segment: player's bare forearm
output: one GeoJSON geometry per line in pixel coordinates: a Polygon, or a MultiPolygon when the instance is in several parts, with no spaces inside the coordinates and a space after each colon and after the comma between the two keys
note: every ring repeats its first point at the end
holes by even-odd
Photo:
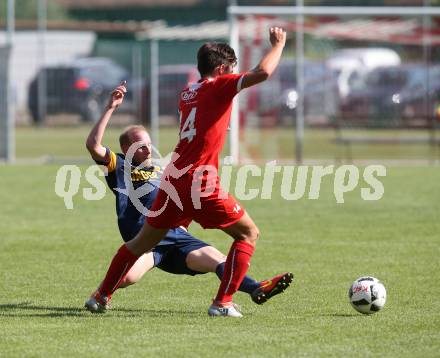
{"type": "Polygon", "coordinates": [[[106,158],[106,149],[102,144],[102,140],[108,123],[115,109],[107,107],[104,113],[100,119],[95,125],[92,129],[87,138],[86,142],[86,146],[89,152],[94,160],[104,162],[106,158]]]}
{"type": "Polygon", "coordinates": [[[246,88],[255,85],[264,81],[270,77],[277,67],[280,61],[285,44],[286,38],[286,33],[283,29],[275,27],[270,29],[270,40],[272,47],[270,51],[266,54],[255,68],[244,75],[242,83],[242,88],[246,88]]]}
{"type": "Polygon", "coordinates": [[[118,87],[113,90],[110,96],[109,101],[106,107],[105,111],[99,121],[95,125],[92,129],[86,141],[86,146],[92,157],[96,161],[107,162],[109,158],[106,158],[107,153],[106,148],[102,145],[102,141],[106,127],[114,111],[123,101],[124,96],[126,92],[125,81],[123,81],[118,87]]]}
{"type": "Polygon", "coordinates": [[[273,72],[274,72],[278,65],[283,51],[284,46],[278,45],[276,47],[272,47],[272,48],[261,61],[256,67],[253,71],[257,73],[261,73],[265,75],[264,80],[271,76],[273,72]]]}

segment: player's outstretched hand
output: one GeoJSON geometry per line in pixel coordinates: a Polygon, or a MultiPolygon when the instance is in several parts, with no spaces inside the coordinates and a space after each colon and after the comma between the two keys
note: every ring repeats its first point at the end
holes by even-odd
{"type": "Polygon", "coordinates": [[[280,46],[284,47],[285,46],[286,38],[286,31],[283,29],[279,27],[271,27],[269,31],[269,37],[272,47],[280,46]]]}
{"type": "Polygon", "coordinates": [[[112,91],[110,97],[108,104],[108,108],[110,109],[114,109],[118,107],[123,101],[125,94],[127,90],[125,86],[126,85],[126,81],[125,80],[121,82],[121,84],[112,91]]]}

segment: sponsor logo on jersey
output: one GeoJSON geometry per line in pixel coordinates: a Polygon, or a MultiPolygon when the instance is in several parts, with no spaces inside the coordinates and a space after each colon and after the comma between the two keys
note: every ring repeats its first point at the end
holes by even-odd
{"type": "Polygon", "coordinates": [[[197,92],[195,91],[188,90],[181,93],[181,99],[184,101],[189,101],[193,99],[197,96],[197,92]]]}
{"type": "Polygon", "coordinates": [[[140,170],[136,169],[131,172],[131,178],[132,182],[147,181],[151,179],[157,179],[158,177],[158,173],[155,171],[140,170]]]}

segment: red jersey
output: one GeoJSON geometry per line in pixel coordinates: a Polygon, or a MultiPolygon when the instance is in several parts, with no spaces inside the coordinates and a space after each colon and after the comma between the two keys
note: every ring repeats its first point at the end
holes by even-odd
{"type": "Polygon", "coordinates": [[[189,165],[192,165],[191,169],[187,172],[192,173],[201,165],[211,165],[218,169],[218,158],[224,144],[231,113],[233,97],[240,91],[241,81],[243,74],[228,74],[213,78],[209,78],[197,83],[191,84],[180,93],[179,107],[180,119],[180,140],[176,147],[175,152],[179,154],[179,158],[173,163],[177,169],[181,169],[189,165]]]}

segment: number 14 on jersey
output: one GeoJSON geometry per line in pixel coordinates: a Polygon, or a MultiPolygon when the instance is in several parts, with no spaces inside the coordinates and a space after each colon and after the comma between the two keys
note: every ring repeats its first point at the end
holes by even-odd
{"type": "Polygon", "coordinates": [[[196,134],[196,130],[194,127],[195,119],[197,108],[195,107],[193,108],[192,108],[188,116],[185,120],[182,117],[182,112],[179,112],[179,121],[181,124],[183,119],[184,120],[183,125],[180,132],[180,140],[187,138],[189,143],[190,142],[191,142],[196,134]]]}

